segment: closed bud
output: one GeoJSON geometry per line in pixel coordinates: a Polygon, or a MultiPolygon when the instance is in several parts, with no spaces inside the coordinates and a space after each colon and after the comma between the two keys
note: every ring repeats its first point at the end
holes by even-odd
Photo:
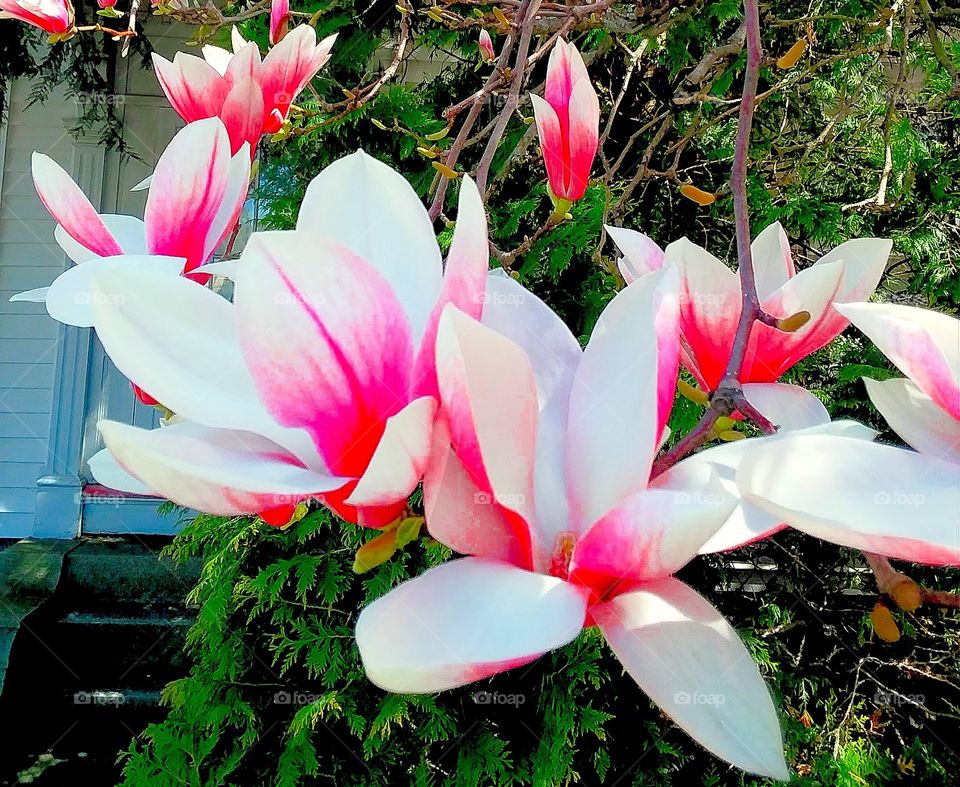
{"type": "Polygon", "coordinates": [[[690,401],[702,406],[707,406],[709,403],[709,396],[697,387],[689,383],[682,379],[677,382],[677,387],[680,394],[690,401]]]}
{"type": "Polygon", "coordinates": [[[388,130],[387,126],[379,120],[375,118],[371,118],[371,123],[377,128],[384,131],[388,130]]]}
{"type": "Polygon", "coordinates": [[[361,574],[371,570],[384,563],[392,557],[397,548],[397,528],[394,527],[383,532],[364,544],[356,553],[353,569],[356,574],[361,574]]]}
{"type": "Polygon", "coordinates": [[[745,439],[746,435],[744,433],[733,430],[725,430],[719,432],[717,436],[722,442],[734,442],[740,440],[745,439]]]}
{"type": "Polygon", "coordinates": [[[486,29],[482,29],[480,33],[478,42],[480,55],[483,61],[488,63],[494,60],[496,54],[494,48],[493,41],[489,33],[486,29]]]}
{"type": "Polygon", "coordinates": [[[891,597],[900,609],[907,612],[912,612],[919,608],[922,602],[922,591],[919,585],[907,576],[900,574],[890,583],[886,589],[887,594],[891,597]]]}
{"type": "Polygon", "coordinates": [[[433,161],[432,166],[442,175],[447,178],[452,180],[460,177],[461,173],[458,172],[438,161],[433,161]]]}

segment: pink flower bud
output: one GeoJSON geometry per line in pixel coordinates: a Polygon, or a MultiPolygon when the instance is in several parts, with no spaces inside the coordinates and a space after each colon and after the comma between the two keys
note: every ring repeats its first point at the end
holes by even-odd
{"type": "Polygon", "coordinates": [[[289,9],[289,0],[272,0],[271,6],[269,38],[271,45],[276,45],[286,34],[288,22],[290,16],[289,9]]]}
{"type": "Polygon", "coordinates": [[[479,48],[481,59],[485,62],[489,62],[493,61],[496,55],[492,39],[489,33],[486,29],[482,29],[479,36],[479,48]]]}
{"type": "Polygon", "coordinates": [[[544,98],[531,96],[551,192],[555,199],[574,202],[584,195],[598,146],[600,113],[598,96],[591,83],[584,62],[576,47],[562,40],[557,41],[549,60],[544,98]]]}

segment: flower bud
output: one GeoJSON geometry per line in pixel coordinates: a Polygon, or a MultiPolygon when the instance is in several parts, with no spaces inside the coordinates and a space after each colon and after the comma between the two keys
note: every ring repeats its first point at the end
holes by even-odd
{"type": "Polygon", "coordinates": [[[898,641],[900,637],[900,632],[898,627],[889,608],[881,601],[877,601],[875,606],[870,615],[871,623],[877,635],[883,642],[894,643],[898,641]]]}
{"type": "Polygon", "coordinates": [[[480,56],[483,61],[488,63],[494,60],[496,55],[492,39],[489,33],[486,29],[482,29],[479,36],[479,48],[480,56]]]}

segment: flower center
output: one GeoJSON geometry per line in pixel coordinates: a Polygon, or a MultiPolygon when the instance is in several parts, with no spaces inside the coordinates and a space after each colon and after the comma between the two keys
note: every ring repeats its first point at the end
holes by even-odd
{"type": "Polygon", "coordinates": [[[562,531],[556,536],[548,573],[552,576],[566,580],[569,576],[570,565],[576,541],[576,534],[571,531],[562,531]]]}

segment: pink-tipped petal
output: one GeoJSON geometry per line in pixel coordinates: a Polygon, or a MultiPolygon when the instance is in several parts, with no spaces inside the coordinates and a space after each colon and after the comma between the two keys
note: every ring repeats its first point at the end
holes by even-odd
{"type": "Polygon", "coordinates": [[[384,690],[401,693],[431,693],[466,684],[527,663],[573,640],[583,627],[586,605],[583,594],[574,586],[559,579],[518,569],[502,563],[473,558],[466,558],[442,564],[403,584],[365,608],[357,620],[356,639],[368,678],[384,690]]]}
{"type": "Polygon", "coordinates": [[[844,276],[838,300],[844,302],[865,301],[873,294],[885,270],[893,244],[890,239],[868,238],[860,238],[847,241],[835,248],[815,263],[815,265],[829,264],[836,261],[841,262],[844,268],[844,276]]]}
{"type": "Polygon", "coordinates": [[[796,433],[757,446],[745,456],[736,473],[736,482],[744,499],[809,535],[845,546],[915,562],[936,565],[960,565],[960,527],[958,523],[960,500],[957,463],[903,449],[844,437],[796,433]]]}
{"type": "Polygon", "coordinates": [[[593,617],[628,673],[653,700],[684,731],[713,754],[745,771],[785,781],[789,779],[778,716],[769,692],[751,656],[733,628],[707,600],[677,579],[665,578],[592,608],[593,617]]]}
{"type": "Polygon", "coordinates": [[[569,164],[568,189],[566,194],[558,195],[574,202],[582,198],[588,185],[591,170],[598,146],[600,113],[599,98],[588,78],[575,83],[569,107],[569,164]]]}
{"type": "Polygon", "coordinates": [[[960,464],[960,421],[939,406],[913,382],[902,378],[879,381],[864,378],[869,397],[874,405],[894,431],[917,451],[960,464]]]}
{"type": "Polygon", "coordinates": [[[701,464],[687,472],[672,474],[668,471],[657,478],[655,486],[629,496],[592,526],[578,541],[573,557],[573,573],[581,581],[600,590],[612,588],[620,581],[634,582],[670,576],[694,558],[702,546],[724,523],[736,506],[736,498],[726,490],[709,465],[701,464]]]}
{"type": "Polygon", "coordinates": [[[665,249],[666,264],[675,264],[681,275],[680,306],[681,340],[689,370],[707,390],[714,390],[720,382],[729,359],[742,305],[739,277],[718,259],[683,237],[665,249]]]}
{"type": "Polygon", "coordinates": [[[211,429],[187,422],[176,423],[159,429],[146,430],[111,421],[101,421],[98,426],[107,446],[122,468],[141,481],[148,489],[181,505],[216,515],[253,514],[308,498],[343,485],[345,480],[321,474],[302,467],[292,455],[267,439],[251,433],[211,429]]]}
{"type": "Polygon", "coordinates": [[[387,419],[384,431],[369,464],[357,485],[346,500],[346,504],[358,506],[384,506],[406,499],[421,480],[430,457],[431,438],[438,401],[432,397],[421,397],[413,401],[393,416],[387,419]]]}
{"type": "Polygon", "coordinates": [[[960,319],[922,308],[896,304],[846,303],[835,308],[862,330],[892,362],[926,394],[955,418],[960,419],[960,319]]]}
{"type": "Polygon", "coordinates": [[[435,348],[437,327],[446,304],[452,304],[465,314],[476,319],[480,318],[484,307],[485,286],[489,264],[489,251],[486,216],[481,197],[472,179],[464,177],[461,186],[456,226],[445,269],[441,291],[428,320],[419,350],[413,384],[420,395],[436,396],[438,392],[435,365],[435,348]]]}
{"type": "Polygon", "coordinates": [[[176,112],[188,123],[217,115],[227,94],[228,86],[217,70],[203,59],[177,52],[172,63],[154,52],[153,57],[154,69],[161,87],[176,112]]]}
{"type": "Polygon", "coordinates": [[[780,222],[774,222],[761,231],[751,244],[751,249],[756,281],[756,290],[761,300],[785,284],[796,272],[789,241],[780,222]]]}
{"type": "Polygon", "coordinates": [[[566,469],[573,530],[582,532],[630,495],[646,488],[652,460],[672,405],[677,378],[679,343],[677,315],[677,273],[671,268],[646,276],[623,290],[607,305],[597,322],[572,384],[566,449],[566,469]]]}
{"type": "Polygon", "coordinates": [[[642,233],[627,229],[605,225],[605,229],[623,255],[618,262],[619,269],[626,283],[629,284],[639,278],[662,268],[665,255],[663,249],[650,238],[642,233]]]}
{"type": "Polygon", "coordinates": [[[87,465],[90,473],[96,482],[108,488],[128,493],[142,495],[151,495],[156,494],[148,486],[124,469],[108,449],[104,447],[88,460],[87,465]]]}
{"type": "Polygon", "coordinates": [[[250,158],[255,154],[257,144],[263,131],[265,110],[262,91],[258,83],[252,79],[244,79],[233,84],[219,113],[229,136],[231,154],[236,155],[245,145],[250,158]]]}
{"type": "Polygon", "coordinates": [[[201,52],[205,61],[210,65],[221,75],[225,74],[234,55],[234,53],[220,47],[209,45],[205,45],[201,47],[201,52]]]}
{"type": "Polygon", "coordinates": [[[445,420],[442,416],[437,421],[430,461],[426,470],[423,487],[424,510],[427,529],[434,538],[462,554],[501,560],[514,565],[524,565],[528,559],[526,551],[526,538],[517,539],[512,523],[494,503],[491,493],[482,490],[472,478],[453,450],[445,420]]]}
{"type": "Polygon", "coordinates": [[[269,40],[272,45],[278,44],[284,36],[286,32],[289,19],[289,0],[272,0],[271,6],[270,21],[269,40]]]}
{"type": "Polygon", "coordinates": [[[40,198],[46,208],[66,233],[82,246],[99,256],[113,256],[123,253],[123,249],[105,225],[89,200],[69,175],[48,156],[35,152],[32,158],[33,180],[40,198]]]}
{"type": "MultiPolygon", "coordinates": [[[[351,251],[375,269],[386,279],[408,316],[414,340],[419,345],[442,285],[442,261],[431,221],[417,194],[401,174],[361,150],[336,161],[318,174],[307,189],[298,218],[298,229],[317,233],[351,251]]],[[[471,206],[467,221],[475,225],[482,220],[471,206]]],[[[290,40],[294,31],[280,45],[290,40]]]]}
{"type": "Polygon", "coordinates": [[[536,95],[531,95],[531,99],[538,131],[540,144],[550,189],[556,197],[565,198],[568,190],[568,157],[565,151],[564,139],[558,114],[548,102],[536,95]]]}
{"type": "Polygon", "coordinates": [[[221,208],[231,170],[230,145],[226,129],[218,118],[208,118],[188,125],[176,134],[158,161],[145,207],[145,228],[147,245],[152,254],[181,257],[187,260],[185,270],[190,271],[207,261],[210,229],[221,208]]]}
{"type": "Polygon", "coordinates": [[[271,49],[263,61],[261,82],[264,104],[268,111],[277,110],[283,119],[287,117],[292,103],[330,57],[330,50],[337,36],[329,37],[317,44],[315,30],[309,25],[299,25],[284,37],[282,41],[271,49]]]}
{"type": "Polygon", "coordinates": [[[533,520],[533,471],[537,424],[538,401],[533,373],[526,353],[517,345],[448,305],[441,319],[436,344],[438,378],[442,402],[455,450],[474,481],[490,494],[492,503],[505,510],[517,514],[523,521],[517,525],[517,539],[525,542],[527,561],[531,560],[528,524],[533,520]]]}
{"type": "Polygon", "coordinates": [[[256,233],[245,247],[237,273],[235,299],[242,350],[264,405],[280,424],[307,429],[328,466],[339,475],[358,477],[363,474],[381,438],[388,418],[408,404],[413,351],[408,321],[386,280],[363,260],[345,248],[330,243],[326,238],[305,231],[256,233]]]}

